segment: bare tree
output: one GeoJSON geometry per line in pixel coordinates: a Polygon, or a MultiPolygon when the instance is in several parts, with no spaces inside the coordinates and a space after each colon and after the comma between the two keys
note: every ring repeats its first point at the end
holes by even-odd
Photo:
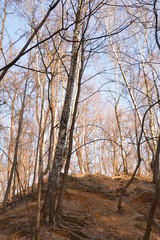
{"type": "Polygon", "coordinates": [[[73,91],[75,74],[77,62],[78,53],[79,49],[79,34],[80,30],[82,13],[83,9],[83,5],[82,0],[78,1],[78,6],[76,14],[76,19],[74,32],[72,50],[70,69],[68,76],[68,81],[66,90],[66,94],[63,108],[61,118],[60,127],[57,145],[51,174],[50,174],[48,187],[46,196],[42,211],[44,220],[45,221],[53,222],[54,211],[55,207],[55,203],[57,190],[59,177],[62,165],[63,156],[66,138],[68,121],[69,120],[69,116],[73,91]]]}

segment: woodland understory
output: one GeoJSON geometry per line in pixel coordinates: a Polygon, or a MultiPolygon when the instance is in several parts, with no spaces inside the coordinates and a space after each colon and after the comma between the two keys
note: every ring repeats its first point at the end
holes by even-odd
{"type": "Polygon", "coordinates": [[[7,206],[18,196],[22,198],[32,193],[37,189],[37,207],[35,225],[35,239],[40,240],[40,229],[46,224],[57,228],[61,215],[66,183],[68,174],[94,175],[98,174],[108,177],[118,176],[122,174],[131,176],[127,183],[120,189],[118,209],[121,210],[122,201],[135,176],[145,176],[150,178],[155,186],[155,190],[143,240],[149,240],[155,211],[158,202],[159,194],[160,108],[160,3],[156,0],[112,0],[27,0],[1,0],[0,5],[0,143],[0,200],[3,205],[3,212],[7,211],[7,206]],[[47,181],[47,188],[42,204],[42,184],[47,181]],[[57,201],[58,186],[61,172],[64,175],[57,201]]]}

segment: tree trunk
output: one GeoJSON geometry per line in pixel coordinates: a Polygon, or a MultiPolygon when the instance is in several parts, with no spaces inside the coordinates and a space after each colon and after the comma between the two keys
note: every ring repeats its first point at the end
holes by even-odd
{"type": "Polygon", "coordinates": [[[148,219],[147,225],[143,239],[144,240],[149,240],[150,236],[151,228],[153,220],[154,215],[157,205],[159,197],[159,162],[160,146],[160,135],[159,135],[157,147],[155,159],[154,163],[155,161],[155,173],[154,175],[155,179],[154,179],[156,184],[154,197],[152,205],[150,211],[148,219]]]}
{"type": "Polygon", "coordinates": [[[66,91],[65,99],[61,117],[59,133],[58,140],[56,148],[54,160],[51,173],[49,177],[49,180],[48,187],[45,200],[42,211],[44,221],[48,221],[48,219],[51,224],[53,221],[54,211],[55,207],[55,203],[59,178],[63,161],[63,155],[65,147],[67,131],[67,126],[68,126],[71,103],[73,92],[75,73],[76,71],[77,59],[79,48],[79,34],[80,30],[81,22],[80,22],[82,14],[82,0],[80,0],[78,6],[78,10],[76,16],[75,28],[74,33],[72,48],[72,52],[71,59],[70,69],[68,77],[68,81],[66,91]]]}
{"type": "Polygon", "coordinates": [[[2,20],[1,18],[2,22],[1,36],[0,39],[0,51],[2,48],[3,38],[4,34],[5,24],[7,13],[6,9],[7,7],[7,0],[5,0],[4,7],[4,16],[2,20]]]}
{"type": "MultiPolygon", "coordinates": [[[[43,176],[43,153],[43,149],[41,146],[39,150],[40,151],[39,156],[39,163],[38,180],[38,189],[37,206],[37,212],[36,223],[35,240],[40,240],[40,219],[41,203],[41,188],[43,176]]],[[[43,113],[44,115],[44,88],[43,90],[42,104],[41,111],[40,123],[39,130],[39,141],[40,141],[42,146],[43,146],[44,136],[44,132],[42,133],[41,127],[43,123],[44,118],[43,113]]]]}
{"type": "MultiPolygon", "coordinates": [[[[11,164],[10,160],[12,160],[13,149],[14,133],[13,135],[14,131],[14,120],[15,122],[14,115],[14,108],[16,97],[17,92],[17,88],[15,88],[14,96],[13,99],[12,103],[11,116],[11,125],[10,136],[10,140],[8,154],[8,160],[9,158],[8,163],[8,179],[9,181],[11,170],[11,164]]],[[[10,192],[8,197],[9,199],[10,201],[11,199],[11,192],[10,192]]]]}
{"type": "Polygon", "coordinates": [[[66,162],[64,175],[61,189],[56,210],[55,218],[57,224],[58,215],[59,217],[60,210],[62,207],[63,202],[64,194],[66,183],[67,178],[70,164],[71,155],[73,143],[73,136],[74,128],[76,120],[77,111],[78,107],[79,95],[80,97],[81,82],[83,73],[84,59],[84,42],[82,42],[82,46],[81,61],[81,69],[80,69],[77,83],[78,85],[77,93],[74,106],[72,120],[70,132],[69,137],[69,144],[68,149],[67,158],[66,162]]]}
{"type": "Polygon", "coordinates": [[[10,175],[8,182],[8,183],[4,199],[3,204],[3,210],[5,210],[5,208],[8,198],[10,192],[11,186],[12,181],[16,166],[17,166],[18,147],[19,145],[20,137],[22,126],[24,110],[25,106],[26,95],[28,80],[28,76],[25,84],[24,94],[23,96],[22,107],[20,112],[18,128],[18,133],[17,135],[15,148],[14,153],[14,158],[12,167],[10,175]]]}

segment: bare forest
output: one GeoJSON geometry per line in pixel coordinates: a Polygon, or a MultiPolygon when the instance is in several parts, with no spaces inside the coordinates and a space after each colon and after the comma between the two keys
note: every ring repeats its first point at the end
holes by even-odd
{"type": "Polygon", "coordinates": [[[143,233],[143,240],[151,239],[150,234],[159,196],[160,109],[160,2],[155,0],[35,0],[0,0],[0,7],[0,200],[3,215],[14,201],[36,193],[36,215],[34,223],[33,238],[37,240],[41,240],[41,227],[50,226],[57,229],[62,218],[62,213],[67,177],[69,175],[98,176],[109,177],[128,176],[128,180],[119,190],[117,209],[121,210],[124,196],[136,177],[147,177],[153,184],[153,197],[143,233]],[[47,187],[44,195],[43,186],[47,181],[47,187]]]}

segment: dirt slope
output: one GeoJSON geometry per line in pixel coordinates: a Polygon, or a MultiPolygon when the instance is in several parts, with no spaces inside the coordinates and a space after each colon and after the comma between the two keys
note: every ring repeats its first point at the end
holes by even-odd
{"type": "MultiPolygon", "coordinates": [[[[118,177],[113,179],[98,175],[90,175],[84,176],[80,175],[78,176],[69,176],[66,189],[64,203],[64,207],[61,214],[60,228],[54,231],[50,227],[46,226],[41,229],[41,239],[44,240],[66,240],[72,239],[75,240],[83,239],[102,240],[141,240],[143,236],[150,207],[152,202],[154,190],[154,185],[146,179],[142,178],[136,178],[124,197],[123,202],[122,209],[119,211],[117,207],[119,193],[118,189],[124,185],[125,185],[129,178],[124,176],[118,177]]],[[[0,240],[32,239],[34,231],[36,207],[36,194],[33,196],[30,195],[21,201],[17,200],[14,205],[10,205],[5,213],[0,213],[0,240]]],[[[160,201],[159,201],[154,220],[154,223],[152,229],[151,240],[160,240],[160,201]]],[[[47,187],[47,183],[45,183],[42,192],[42,198],[43,200],[47,187]]]]}

